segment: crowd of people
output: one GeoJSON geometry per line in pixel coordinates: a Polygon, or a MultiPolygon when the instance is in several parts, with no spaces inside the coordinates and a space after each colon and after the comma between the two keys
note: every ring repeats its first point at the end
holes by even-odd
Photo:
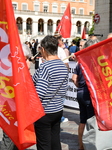
{"type": "MultiPolygon", "coordinates": [[[[54,36],[47,36],[42,39],[40,43],[38,42],[38,38],[37,40],[33,39],[32,42],[26,41],[23,45],[22,43],[23,50],[27,63],[29,70],[30,68],[30,61],[31,61],[36,64],[35,65],[35,72],[32,78],[36,91],[38,94],[45,112],[45,116],[44,116],[35,122],[34,125],[36,136],[37,143],[36,145],[38,150],[61,150],[60,135],[60,125],[61,121],[64,121],[64,119],[68,121],[63,115],[64,97],[66,93],[68,81],[69,67],[69,62],[70,60],[75,61],[77,61],[75,56],[76,55],[71,55],[72,54],[74,54],[78,51],[90,46],[99,42],[99,40],[94,35],[90,37],[87,39],[81,39],[79,42],[79,46],[75,40],[72,40],[71,45],[71,46],[68,45],[68,41],[64,42],[63,41],[62,36],[56,33],[54,36]],[[40,65],[39,62],[39,58],[42,58],[42,62],[40,65]],[[70,54],[71,57],[69,58],[70,54]]],[[[81,70],[80,68],[80,64],[77,62],[77,63],[72,79],[77,88],[77,99],[79,104],[80,114],[80,122],[78,130],[79,144],[79,150],[84,150],[82,139],[82,137],[87,119],[93,116],[94,116],[94,109],[92,105],[91,99],[87,85],[81,70]]],[[[3,139],[1,143],[1,149],[4,150],[17,150],[17,148],[7,135],[3,132],[3,139]]],[[[112,35],[112,34],[109,34],[108,38],[112,35]]]]}

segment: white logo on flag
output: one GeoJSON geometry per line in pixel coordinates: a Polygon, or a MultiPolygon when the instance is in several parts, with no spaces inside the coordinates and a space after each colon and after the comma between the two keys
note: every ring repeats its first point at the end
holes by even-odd
{"type": "Polygon", "coordinates": [[[69,19],[69,17],[67,16],[65,16],[65,19],[69,19]]]}

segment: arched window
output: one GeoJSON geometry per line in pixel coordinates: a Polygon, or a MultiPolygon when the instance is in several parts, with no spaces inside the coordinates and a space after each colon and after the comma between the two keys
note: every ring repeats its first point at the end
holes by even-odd
{"type": "Polygon", "coordinates": [[[19,34],[22,34],[23,32],[23,23],[22,18],[18,17],[16,20],[16,23],[18,28],[19,34]]]}
{"type": "Polygon", "coordinates": [[[79,21],[78,20],[76,24],[77,28],[77,34],[81,34],[81,22],[79,21]]]}
{"type": "Polygon", "coordinates": [[[84,25],[86,33],[87,35],[89,31],[90,24],[87,20],[84,25]]]}
{"type": "Polygon", "coordinates": [[[38,22],[38,31],[39,35],[43,35],[44,33],[44,23],[43,19],[39,19],[38,22]]]}
{"type": "Polygon", "coordinates": [[[50,35],[52,35],[53,31],[53,22],[50,18],[47,23],[47,28],[49,36],[50,35]]]}
{"type": "Polygon", "coordinates": [[[30,18],[29,17],[26,21],[26,33],[28,34],[32,34],[32,19],[30,18]]]}

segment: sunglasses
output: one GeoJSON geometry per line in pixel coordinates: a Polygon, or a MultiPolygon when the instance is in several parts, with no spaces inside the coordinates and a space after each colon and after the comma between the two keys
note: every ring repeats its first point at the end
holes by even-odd
{"type": "Polygon", "coordinates": [[[38,47],[41,51],[42,47],[41,46],[38,47]]]}

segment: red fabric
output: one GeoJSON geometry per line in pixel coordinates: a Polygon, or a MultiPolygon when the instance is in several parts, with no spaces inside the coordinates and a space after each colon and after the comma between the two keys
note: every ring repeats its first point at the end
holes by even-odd
{"type": "Polygon", "coordinates": [[[19,37],[18,31],[15,20],[12,5],[12,1],[10,0],[0,0],[0,125],[2,128],[6,133],[12,140],[20,150],[26,149],[28,147],[36,143],[36,141],[33,123],[45,114],[39,98],[37,94],[31,78],[31,76],[27,67],[24,55],[22,49],[19,37]]]}
{"type": "Polygon", "coordinates": [[[85,26],[83,29],[82,35],[82,39],[86,39],[85,26]]]}
{"type": "Polygon", "coordinates": [[[61,20],[59,24],[58,25],[57,29],[55,30],[57,31],[61,34],[63,38],[69,38],[71,35],[71,16],[70,3],[68,3],[68,5],[64,13],[64,15],[63,15],[61,20]]]}
{"type": "Polygon", "coordinates": [[[89,88],[92,100],[92,103],[94,107],[95,113],[97,119],[98,125],[101,130],[112,130],[112,38],[110,38],[96,44],[87,48],[76,53],[75,54],[78,60],[81,65],[82,70],[87,83],[88,87],[89,88]]]}

